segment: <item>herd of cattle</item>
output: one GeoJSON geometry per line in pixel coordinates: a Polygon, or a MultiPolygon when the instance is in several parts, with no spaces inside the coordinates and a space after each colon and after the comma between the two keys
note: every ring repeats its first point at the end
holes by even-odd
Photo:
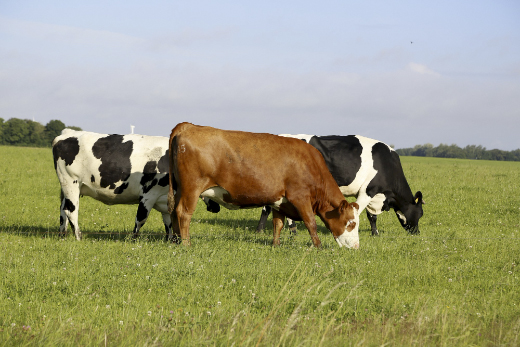
{"type": "Polygon", "coordinates": [[[393,208],[402,226],[412,234],[419,233],[418,222],[423,213],[421,192],[413,194],[405,178],[398,155],[392,148],[381,142],[360,136],[277,135],[223,130],[181,122],[172,131],[170,138],[138,135],[111,135],[65,129],[53,142],[54,166],[61,185],[60,232],[64,236],[70,223],[79,241],[81,236],[78,218],[80,196],[89,196],[106,204],[138,204],[133,235],[137,237],[152,208],[162,213],[167,239],[190,245],[189,226],[199,198],[206,203],[208,211],[218,212],[221,206],[231,209],[263,207],[257,230],[264,228],[268,214],[273,211],[273,245],[279,245],[280,232],[287,218],[293,230],[295,220],[303,221],[315,246],[320,246],[315,217],[316,214],[331,232],[340,247],[359,248],[359,215],[365,208],[373,235],[379,235],[376,225],[377,215],[393,208]],[[350,204],[344,197],[356,197],[356,201],[350,204]]]}

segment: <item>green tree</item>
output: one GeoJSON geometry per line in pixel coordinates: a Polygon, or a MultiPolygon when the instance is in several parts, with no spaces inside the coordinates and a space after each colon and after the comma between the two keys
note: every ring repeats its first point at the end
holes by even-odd
{"type": "Polygon", "coordinates": [[[420,156],[431,157],[432,155],[433,149],[433,145],[429,143],[428,143],[424,145],[418,145],[414,146],[413,150],[411,155],[416,156],[420,156]]]}
{"type": "Polygon", "coordinates": [[[3,134],[4,120],[4,119],[0,117],[0,145],[4,144],[3,134]]]}
{"type": "Polygon", "coordinates": [[[21,145],[25,144],[25,139],[29,132],[26,121],[16,118],[11,118],[4,123],[3,130],[4,143],[10,145],[21,145]]]}
{"type": "Polygon", "coordinates": [[[463,148],[466,155],[466,158],[471,159],[483,159],[486,151],[486,148],[479,145],[480,146],[470,145],[469,145],[463,148]]]}
{"type": "Polygon", "coordinates": [[[45,136],[47,144],[46,145],[50,146],[52,142],[52,141],[56,136],[60,135],[63,129],[65,129],[65,124],[62,122],[58,120],[50,120],[45,127],[45,136]]]}
{"type": "Polygon", "coordinates": [[[45,131],[45,127],[38,122],[33,121],[29,120],[25,120],[27,127],[28,131],[28,135],[26,136],[25,143],[27,145],[39,147],[46,146],[45,131]]]}

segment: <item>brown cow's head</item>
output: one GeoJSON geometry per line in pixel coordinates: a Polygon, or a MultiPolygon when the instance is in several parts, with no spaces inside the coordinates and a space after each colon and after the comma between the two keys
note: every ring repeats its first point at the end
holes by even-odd
{"type": "Polygon", "coordinates": [[[328,227],[332,232],[335,239],[340,247],[344,247],[358,249],[359,247],[359,236],[358,232],[359,224],[359,207],[357,203],[350,203],[344,199],[339,206],[326,214],[327,220],[325,221],[328,227]]]}

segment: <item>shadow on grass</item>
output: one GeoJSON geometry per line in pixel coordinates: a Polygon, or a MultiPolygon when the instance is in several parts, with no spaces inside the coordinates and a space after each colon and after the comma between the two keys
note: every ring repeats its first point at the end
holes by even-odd
{"type": "MultiPolygon", "coordinates": [[[[242,220],[226,218],[204,218],[204,223],[210,225],[217,225],[230,228],[235,229],[239,228],[251,233],[256,234],[256,229],[258,224],[257,220],[242,220]]],[[[260,234],[265,233],[272,234],[273,230],[272,220],[269,218],[264,229],[260,234]]],[[[304,222],[297,222],[297,228],[298,232],[303,232],[308,234],[308,231],[303,223],[304,222]]],[[[329,234],[331,233],[325,226],[317,225],[318,233],[323,234],[329,234]]],[[[282,230],[282,234],[289,231],[287,221],[282,230]]]]}
{"type": "MultiPolygon", "coordinates": [[[[222,218],[206,218],[202,219],[198,219],[199,226],[219,226],[229,229],[222,233],[217,233],[213,232],[205,234],[198,233],[190,235],[192,239],[240,241],[249,242],[264,245],[272,245],[272,220],[268,221],[263,232],[256,232],[257,220],[222,218]]],[[[0,233],[4,233],[30,237],[36,237],[60,239],[67,238],[75,238],[74,231],[70,227],[65,236],[60,235],[57,227],[52,227],[21,225],[13,225],[0,228],[0,233]]],[[[95,240],[134,241],[132,231],[117,231],[86,229],[82,229],[82,240],[95,240]]],[[[143,241],[167,241],[165,232],[147,232],[143,229],[136,240],[143,241]]],[[[287,222],[281,232],[282,242],[295,238],[289,231],[287,222]]],[[[297,235],[308,235],[308,231],[302,222],[297,222],[297,235]]],[[[318,234],[322,237],[327,237],[331,235],[330,231],[322,225],[318,225],[318,234]]],[[[370,232],[370,228],[360,228],[360,232],[370,232]]]]}
{"type": "MultiPolygon", "coordinates": [[[[75,232],[70,228],[64,236],[60,235],[58,228],[51,228],[40,226],[14,225],[11,226],[0,228],[0,233],[10,234],[31,237],[53,238],[58,239],[75,238],[75,232]]],[[[132,241],[133,232],[123,231],[125,232],[113,231],[104,231],[88,229],[82,229],[82,239],[87,240],[91,239],[104,240],[132,241]]],[[[158,241],[165,240],[166,234],[164,233],[151,233],[141,232],[138,240],[145,240],[158,241]]]]}

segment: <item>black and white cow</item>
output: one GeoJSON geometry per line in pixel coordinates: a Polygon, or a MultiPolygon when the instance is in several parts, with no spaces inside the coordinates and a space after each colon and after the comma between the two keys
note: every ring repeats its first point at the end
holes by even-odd
{"type": "Polygon", "coordinates": [[[138,204],[134,230],[134,236],[138,235],[139,229],[144,225],[152,208],[161,212],[167,235],[171,229],[171,222],[167,207],[167,196],[169,187],[168,138],[156,136],[103,134],[66,129],[52,142],[53,150],[54,164],[61,186],[60,233],[65,234],[69,221],[74,229],[77,240],[82,239],[78,221],[79,199],[81,195],[89,196],[106,204],[138,204]]]}
{"type": "MultiPolygon", "coordinates": [[[[359,212],[366,208],[367,216],[371,226],[372,235],[379,235],[376,224],[378,214],[393,208],[403,228],[413,234],[419,234],[418,222],[423,214],[422,206],[424,202],[420,190],[414,196],[404,175],[398,154],[389,146],[379,141],[357,135],[343,136],[333,136],[295,135],[283,134],[279,136],[298,138],[304,140],[319,150],[323,156],[329,169],[345,197],[356,197],[356,202],[359,206],[359,212]]],[[[269,208],[264,208],[256,231],[263,230],[270,210],[269,208]]],[[[290,221],[289,225],[292,232],[296,231],[294,222],[290,221]]]]}
{"type": "MultiPolygon", "coordinates": [[[[162,214],[167,239],[171,229],[171,221],[167,206],[167,198],[169,187],[169,158],[168,154],[169,138],[156,136],[103,134],[65,129],[52,143],[55,169],[61,185],[60,234],[66,234],[69,221],[74,229],[77,240],[82,239],[78,221],[79,197],[85,195],[109,205],[120,204],[138,204],[133,235],[137,238],[140,228],[145,224],[152,207],[162,214]]],[[[218,212],[221,206],[206,198],[207,211],[218,212]]]]}

